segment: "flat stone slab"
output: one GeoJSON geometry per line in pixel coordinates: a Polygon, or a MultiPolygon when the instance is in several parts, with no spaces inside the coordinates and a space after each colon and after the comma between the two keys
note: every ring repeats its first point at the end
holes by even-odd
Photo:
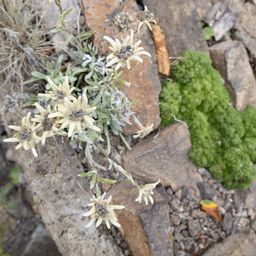
{"type": "Polygon", "coordinates": [[[198,182],[202,181],[201,177],[197,172],[196,168],[192,162],[188,159],[188,153],[191,147],[189,132],[185,124],[175,124],[163,130],[159,135],[154,138],[154,135],[150,136],[143,141],[134,146],[132,150],[127,152],[123,157],[123,163],[126,170],[130,172],[133,176],[143,180],[145,182],[155,182],[160,179],[163,186],[171,186],[174,191],[178,190],[181,186],[186,186],[198,191],[197,184],[198,182]]]}
{"type": "Polygon", "coordinates": [[[194,5],[193,1],[183,0],[143,0],[143,3],[147,6],[150,11],[154,13],[158,20],[161,28],[166,35],[166,40],[169,56],[174,57],[180,56],[181,53],[186,50],[195,50],[199,51],[208,52],[208,48],[205,40],[202,35],[202,26],[200,23],[198,15],[194,5]]]}
{"type": "MultiPolygon", "coordinates": [[[[150,34],[147,29],[142,29],[140,35],[135,32],[135,38],[141,40],[142,42],[141,46],[152,55],[151,60],[148,56],[143,57],[143,63],[132,63],[132,67],[131,70],[124,70],[122,77],[130,83],[130,87],[124,85],[121,89],[125,92],[132,103],[132,109],[144,126],[148,126],[152,124],[155,130],[160,124],[159,99],[159,95],[161,87],[160,81],[158,75],[154,45],[150,34]]],[[[87,26],[94,32],[94,42],[96,46],[100,48],[102,53],[108,53],[108,42],[102,38],[106,35],[111,37],[120,39],[125,37],[129,34],[131,29],[137,30],[137,26],[132,27],[128,30],[120,31],[117,27],[113,25],[113,21],[116,15],[121,13],[127,13],[132,15],[139,11],[136,1],[132,0],[123,1],[115,0],[108,0],[104,1],[100,0],[84,0],[84,7],[86,22],[87,26]]],[[[135,134],[140,129],[135,122],[131,126],[127,125],[125,132],[127,134],[135,134]]]]}

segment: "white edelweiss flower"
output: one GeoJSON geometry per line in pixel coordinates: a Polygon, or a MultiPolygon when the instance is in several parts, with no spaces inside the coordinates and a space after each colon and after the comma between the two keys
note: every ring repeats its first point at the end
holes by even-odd
{"type": "Polygon", "coordinates": [[[139,195],[135,200],[135,201],[140,203],[141,204],[143,200],[147,206],[148,204],[149,200],[152,205],[154,202],[153,197],[154,191],[153,191],[160,182],[160,180],[155,183],[148,184],[141,186],[139,186],[139,195]]]}
{"type": "Polygon", "coordinates": [[[99,128],[94,125],[94,120],[91,116],[91,115],[96,109],[96,107],[90,107],[88,104],[87,98],[85,94],[84,92],[83,95],[78,97],[77,100],[74,96],[72,101],[67,98],[64,99],[64,103],[57,106],[57,112],[49,114],[49,118],[54,118],[58,117],[59,119],[58,123],[61,124],[60,129],[64,129],[67,128],[68,130],[68,137],[72,137],[76,134],[80,134],[85,129],[91,129],[97,132],[101,131],[99,128]]]}
{"type": "Polygon", "coordinates": [[[15,142],[19,144],[14,148],[17,149],[23,148],[26,150],[31,150],[34,156],[38,158],[37,150],[36,152],[35,146],[40,140],[40,139],[36,134],[35,129],[36,131],[36,127],[34,123],[31,123],[31,112],[29,112],[22,120],[21,126],[18,126],[10,125],[9,128],[15,131],[16,131],[13,137],[6,139],[4,139],[4,142],[15,142]]]}
{"type": "Polygon", "coordinates": [[[140,47],[141,41],[142,40],[138,40],[138,41],[134,43],[134,31],[132,30],[130,35],[127,36],[122,42],[118,39],[113,39],[107,36],[103,36],[105,37],[103,38],[109,42],[111,46],[108,48],[112,51],[107,57],[107,65],[105,66],[109,67],[114,65],[116,70],[127,67],[129,70],[131,67],[130,61],[137,61],[141,63],[144,62],[140,55],[146,55],[150,57],[152,56],[146,51],[145,51],[143,47],[140,47]]]}
{"type": "Polygon", "coordinates": [[[86,226],[86,228],[90,227],[91,226],[96,222],[96,227],[100,226],[103,222],[105,223],[108,229],[110,229],[110,224],[112,224],[117,227],[121,227],[115,214],[114,210],[119,210],[124,208],[124,206],[120,205],[114,205],[110,204],[112,198],[111,195],[108,199],[104,199],[106,192],[104,194],[98,197],[93,196],[93,198],[89,200],[92,202],[86,205],[91,207],[91,209],[87,212],[83,215],[83,216],[91,218],[89,222],[86,226]]]}
{"type": "Polygon", "coordinates": [[[48,76],[48,82],[50,85],[50,90],[46,93],[39,93],[38,96],[40,97],[47,98],[51,100],[55,103],[58,104],[63,103],[65,98],[67,98],[71,100],[74,96],[72,96],[72,92],[74,91],[75,87],[70,87],[68,80],[68,76],[65,76],[65,79],[63,83],[58,85],[56,85],[48,76]]]}
{"type": "Polygon", "coordinates": [[[140,122],[139,126],[140,128],[139,132],[138,130],[134,136],[133,134],[133,138],[135,139],[139,138],[143,138],[147,136],[147,135],[153,131],[153,122],[151,125],[147,126],[144,127],[140,122]]]}
{"type": "Polygon", "coordinates": [[[36,129],[40,130],[41,128],[42,132],[41,139],[42,145],[44,145],[47,138],[52,137],[55,135],[58,130],[56,122],[56,120],[52,118],[49,118],[49,114],[53,113],[52,112],[52,109],[50,105],[47,106],[47,108],[43,108],[40,104],[36,103],[35,104],[37,111],[38,109],[39,114],[36,114],[32,120],[32,121],[36,123],[36,129]]]}
{"type": "Polygon", "coordinates": [[[152,30],[151,23],[156,24],[158,23],[156,22],[154,14],[149,11],[147,7],[148,6],[145,6],[143,11],[138,12],[137,15],[137,19],[140,21],[138,27],[138,31],[139,33],[141,28],[144,24],[151,30],[152,30]]]}

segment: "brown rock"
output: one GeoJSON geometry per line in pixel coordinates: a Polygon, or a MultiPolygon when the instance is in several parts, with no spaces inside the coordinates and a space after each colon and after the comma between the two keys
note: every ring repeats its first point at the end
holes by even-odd
{"type": "Polygon", "coordinates": [[[242,110],[248,105],[256,106],[256,83],[251,66],[250,65],[247,53],[242,43],[235,41],[227,41],[215,45],[210,48],[210,52],[213,62],[214,66],[219,70],[222,76],[225,80],[226,84],[234,99],[235,106],[238,110],[242,110]]]}
{"type": "Polygon", "coordinates": [[[202,30],[201,25],[197,16],[196,10],[192,1],[182,0],[144,0],[143,3],[147,6],[150,11],[154,13],[159,21],[160,26],[166,34],[166,39],[169,55],[173,57],[180,56],[181,53],[186,50],[197,50],[201,51],[208,52],[207,45],[202,35],[202,30]]]}
{"type": "MultiPolygon", "coordinates": [[[[142,43],[142,47],[151,54],[152,58],[145,57],[143,64],[139,63],[133,63],[131,70],[125,70],[123,73],[123,78],[132,84],[130,87],[123,87],[123,89],[133,104],[132,110],[136,113],[138,117],[144,126],[147,126],[153,123],[154,129],[158,127],[160,123],[159,105],[158,100],[161,86],[157,71],[156,58],[152,38],[146,29],[142,30],[140,36],[142,43]]],[[[103,53],[107,51],[108,47],[107,43],[103,38],[104,34],[110,36],[117,38],[125,37],[131,31],[119,31],[119,29],[112,24],[116,14],[121,12],[132,14],[136,13],[138,11],[138,7],[136,1],[130,0],[124,2],[117,0],[109,0],[105,1],[93,0],[84,0],[86,23],[91,30],[95,33],[94,41],[95,45],[99,47],[103,53]]],[[[125,133],[128,134],[133,134],[137,132],[139,128],[134,122],[132,126],[127,126],[125,133]]],[[[137,26],[132,29],[136,30],[137,26]]],[[[137,40],[139,36],[136,34],[137,40]]]]}
{"type": "Polygon", "coordinates": [[[256,25],[255,27],[256,19],[256,6],[248,1],[241,10],[242,10],[239,17],[238,21],[236,25],[236,30],[237,28],[236,34],[237,38],[241,39],[245,45],[256,58],[256,25]]]}
{"type": "Polygon", "coordinates": [[[154,204],[150,205],[140,204],[134,201],[138,195],[138,189],[126,182],[122,182],[116,186],[109,192],[113,197],[113,203],[118,204],[125,205],[124,210],[117,212],[118,216],[118,220],[122,227],[121,230],[122,235],[128,244],[129,248],[133,255],[138,256],[159,256],[157,255],[166,256],[171,255],[171,249],[170,245],[169,232],[168,230],[170,226],[169,217],[169,208],[163,197],[159,193],[155,192],[154,199],[154,204]]]}
{"type": "Polygon", "coordinates": [[[230,236],[223,242],[216,245],[204,254],[204,256],[255,256],[256,248],[256,236],[255,232],[251,229],[252,230],[248,230],[230,236]]]}
{"type": "Polygon", "coordinates": [[[188,153],[191,145],[188,128],[183,124],[175,124],[162,131],[159,136],[155,138],[151,136],[139,143],[130,151],[123,156],[124,164],[125,169],[131,173],[135,177],[139,178],[147,182],[156,182],[159,178],[164,186],[171,186],[175,191],[184,186],[190,187],[197,191],[196,183],[202,181],[200,176],[197,172],[195,167],[188,158],[188,153]]]}

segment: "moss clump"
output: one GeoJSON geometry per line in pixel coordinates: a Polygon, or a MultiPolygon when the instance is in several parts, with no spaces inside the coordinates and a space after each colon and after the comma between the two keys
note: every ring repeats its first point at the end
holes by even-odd
{"type": "Polygon", "coordinates": [[[254,163],[256,163],[256,108],[249,107],[243,112],[236,111],[233,107],[228,93],[223,85],[223,81],[218,72],[212,67],[210,59],[208,55],[202,53],[189,51],[184,53],[182,60],[173,68],[172,80],[169,79],[164,81],[162,91],[160,97],[160,106],[162,122],[162,126],[164,127],[175,122],[175,118],[183,120],[188,124],[191,136],[192,147],[190,153],[190,157],[197,166],[208,167],[214,177],[221,182],[228,188],[247,188],[250,184],[256,174],[254,163]]]}

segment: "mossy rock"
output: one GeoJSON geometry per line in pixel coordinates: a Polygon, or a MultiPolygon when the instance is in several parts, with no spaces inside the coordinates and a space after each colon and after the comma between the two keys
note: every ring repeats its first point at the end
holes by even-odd
{"type": "Polygon", "coordinates": [[[210,58],[207,54],[196,52],[188,51],[183,54],[181,61],[173,68],[172,77],[163,82],[160,98],[161,123],[164,128],[173,123],[178,119],[187,122],[190,131],[192,146],[190,153],[190,157],[197,166],[209,168],[214,178],[215,178],[228,188],[247,188],[256,176],[256,170],[254,165],[256,162],[256,108],[249,107],[243,112],[237,111],[232,105],[230,97],[224,85],[224,81],[216,70],[212,66],[210,58]]]}

